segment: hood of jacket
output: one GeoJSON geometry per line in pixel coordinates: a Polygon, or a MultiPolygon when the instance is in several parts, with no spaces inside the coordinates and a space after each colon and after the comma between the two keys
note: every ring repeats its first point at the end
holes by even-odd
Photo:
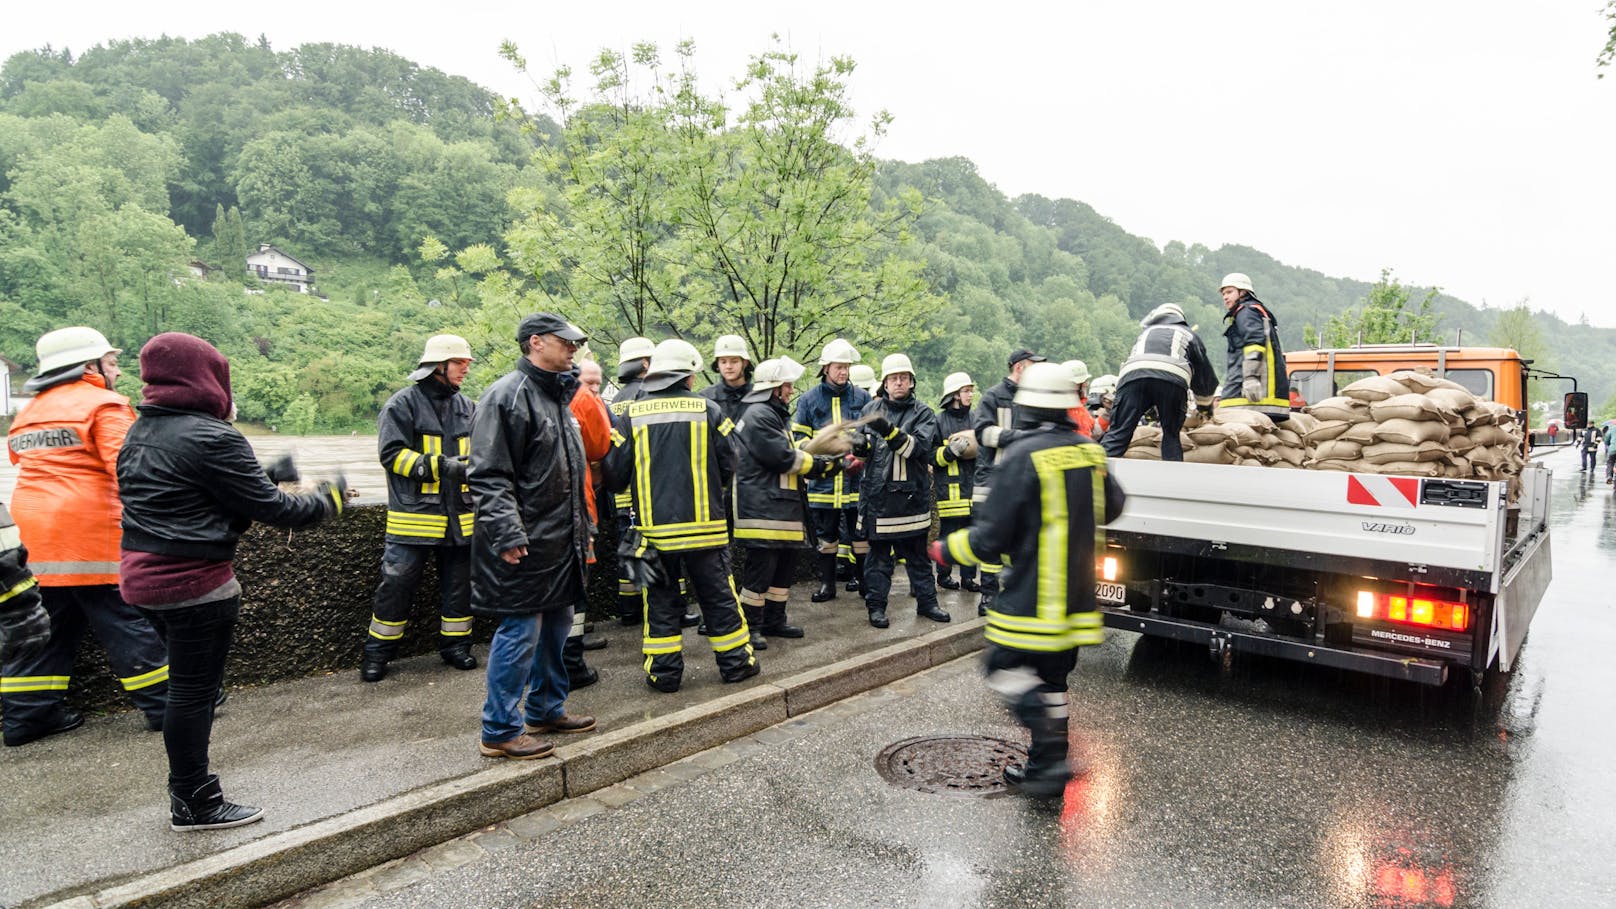
{"type": "Polygon", "coordinates": [[[202,413],[223,420],[229,418],[232,408],[229,361],[204,339],[180,332],[167,332],[155,336],[146,343],[139,355],[140,374],[144,383],[143,404],[202,413]]]}

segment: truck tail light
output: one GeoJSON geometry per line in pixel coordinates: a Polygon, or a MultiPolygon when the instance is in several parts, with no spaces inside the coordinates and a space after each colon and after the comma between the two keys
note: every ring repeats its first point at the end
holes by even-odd
{"type": "Polygon", "coordinates": [[[1468,629],[1472,611],[1466,603],[1412,594],[1389,594],[1368,590],[1359,590],[1357,594],[1356,615],[1361,618],[1382,620],[1404,624],[1443,630],[1464,631],[1468,629]]]}
{"type": "Polygon", "coordinates": [[[1105,556],[1101,561],[1099,568],[1099,574],[1101,579],[1108,582],[1114,582],[1118,580],[1120,571],[1119,560],[1114,556],[1105,556]]]}

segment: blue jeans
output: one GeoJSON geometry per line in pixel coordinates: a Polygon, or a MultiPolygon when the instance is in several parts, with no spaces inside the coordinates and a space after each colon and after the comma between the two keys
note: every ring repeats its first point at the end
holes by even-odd
{"type": "Polygon", "coordinates": [[[568,676],[562,660],[562,651],[572,623],[573,608],[568,607],[531,615],[505,617],[501,620],[491,640],[487,671],[487,695],[482,716],[482,740],[491,743],[507,741],[523,733],[524,721],[535,724],[554,720],[563,715],[565,701],[570,689],[568,676]]]}

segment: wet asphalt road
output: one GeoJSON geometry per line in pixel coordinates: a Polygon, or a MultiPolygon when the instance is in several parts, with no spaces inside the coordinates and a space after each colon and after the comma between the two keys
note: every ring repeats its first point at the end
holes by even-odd
{"type": "Polygon", "coordinates": [[[1616,907],[1616,739],[1610,698],[1616,687],[1616,498],[1602,482],[1580,475],[1570,451],[1546,456],[1554,470],[1554,580],[1515,672],[1473,697],[1467,686],[1438,690],[1241,655],[1227,673],[1199,652],[1112,631],[1106,645],[1085,653],[1074,681],[1073,744],[1091,767],[1058,804],[1041,805],[1013,796],[972,799],[892,788],[873,769],[881,748],[911,736],[964,732],[1017,739],[1017,729],[982,689],[973,659],[950,664],[584,799],[573,800],[296,898],[288,907],[912,906],[917,907],[1616,907]]]}

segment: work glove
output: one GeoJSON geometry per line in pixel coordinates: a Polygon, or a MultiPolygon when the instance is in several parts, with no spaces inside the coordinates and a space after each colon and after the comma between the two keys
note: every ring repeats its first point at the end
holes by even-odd
{"type": "Polygon", "coordinates": [[[855,458],[860,460],[869,458],[872,450],[872,445],[866,436],[861,434],[852,442],[852,454],[855,458]]]}
{"type": "Polygon", "coordinates": [[[357,492],[349,488],[344,475],[338,474],[334,479],[319,482],[316,488],[316,492],[322,499],[333,503],[333,516],[340,516],[343,512],[349,499],[356,496],[357,492]]]}
{"type": "Polygon", "coordinates": [[[290,454],[284,454],[270,462],[261,465],[268,479],[276,485],[300,481],[300,475],[290,454]]]}
{"type": "Polygon", "coordinates": [[[9,663],[15,659],[32,655],[44,647],[50,638],[51,628],[50,618],[44,608],[36,587],[29,588],[13,596],[10,608],[0,614],[0,662],[9,663]]]}
{"type": "Polygon", "coordinates": [[[1196,411],[1202,418],[1210,418],[1213,414],[1213,409],[1211,405],[1196,405],[1196,411]]]}
{"type": "Polygon", "coordinates": [[[940,566],[947,567],[949,564],[946,559],[944,541],[940,539],[930,543],[927,548],[927,553],[930,559],[940,566]]]}
{"type": "Polygon", "coordinates": [[[842,457],[842,471],[845,476],[852,477],[856,476],[860,473],[865,462],[861,457],[851,454],[842,457]]]}
{"type": "Polygon", "coordinates": [[[867,424],[868,428],[879,437],[884,439],[890,435],[893,429],[893,424],[885,416],[877,415],[870,418],[867,424]]]}
{"type": "Polygon", "coordinates": [[[821,479],[833,476],[843,470],[844,464],[841,458],[827,455],[813,456],[813,464],[808,473],[809,479],[821,479]]]}
{"type": "Polygon", "coordinates": [[[968,439],[960,437],[951,438],[945,449],[945,457],[951,461],[955,461],[959,459],[968,448],[971,442],[968,439]]]}
{"type": "Polygon", "coordinates": [[[462,484],[466,478],[469,466],[469,455],[439,457],[439,472],[442,482],[453,484],[462,484]]]}
{"type": "Polygon", "coordinates": [[[1255,402],[1264,399],[1264,385],[1260,380],[1253,378],[1248,378],[1243,380],[1242,389],[1243,394],[1246,400],[1255,402]]]}
{"type": "Polygon", "coordinates": [[[663,573],[657,550],[645,543],[642,533],[636,528],[630,527],[623,535],[617,549],[617,556],[621,565],[625,580],[629,581],[639,590],[646,590],[662,578],[663,573]]]}

